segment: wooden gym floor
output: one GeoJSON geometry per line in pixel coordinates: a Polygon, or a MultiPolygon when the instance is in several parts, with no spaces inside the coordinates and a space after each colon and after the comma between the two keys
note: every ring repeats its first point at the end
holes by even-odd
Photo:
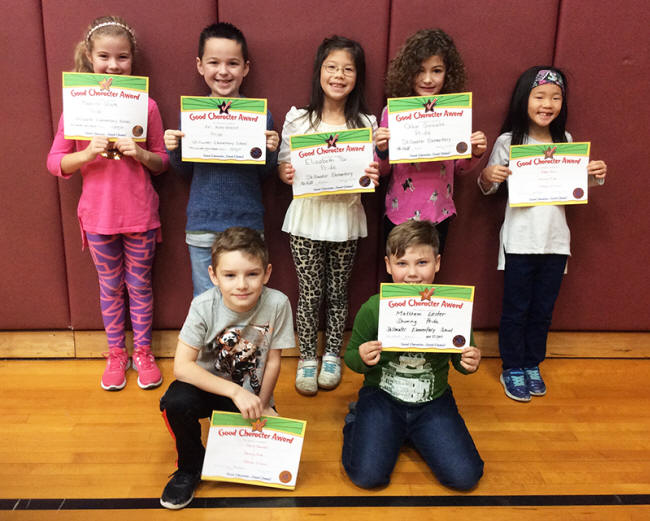
{"type": "Polygon", "coordinates": [[[650,359],[549,359],[542,365],[549,393],[526,404],[507,399],[499,382],[499,359],[487,357],[476,375],[463,376],[451,371],[451,383],[460,409],[486,464],[485,474],[477,488],[469,493],[455,493],[438,484],[414,450],[404,449],[387,488],[370,491],[359,489],[347,479],[340,463],[343,418],[360,385],[362,377],[346,370],[340,388],[309,398],[298,395],[292,387],[297,358],[285,357],[276,395],[280,415],[308,420],[296,491],[211,482],[201,483],[191,507],[174,513],[159,508],[158,498],[174,466],[175,449],[158,411],[158,400],[172,379],[172,359],[160,360],[165,380],[161,388],[145,392],[137,387],[135,372],[129,371],[126,389],[108,394],[98,386],[104,360],[0,360],[0,520],[162,519],[296,520],[301,519],[391,520],[414,516],[439,520],[608,520],[642,521],[650,517],[650,359]]]}

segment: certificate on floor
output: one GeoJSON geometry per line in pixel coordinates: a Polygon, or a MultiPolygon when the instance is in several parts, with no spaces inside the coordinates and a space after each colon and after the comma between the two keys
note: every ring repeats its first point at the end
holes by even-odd
{"type": "Polygon", "coordinates": [[[305,421],[279,417],[265,416],[253,421],[245,419],[238,413],[213,411],[211,420],[201,478],[205,480],[233,482],[286,489],[295,489],[306,425],[305,421]]]}

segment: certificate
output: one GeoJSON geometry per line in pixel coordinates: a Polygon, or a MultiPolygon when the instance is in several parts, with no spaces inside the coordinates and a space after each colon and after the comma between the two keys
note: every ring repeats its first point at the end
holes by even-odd
{"type": "Polygon", "coordinates": [[[389,148],[389,163],[407,163],[467,158],[471,157],[472,109],[472,92],[451,94],[442,94],[426,97],[389,98],[387,108],[390,133],[389,148]]]}
{"type": "Polygon", "coordinates": [[[471,321],[475,286],[433,285],[381,283],[378,336],[384,351],[458,352],[469,345],[471,330],[471,321]]]}
{"type": "Polygon", "coordinates": [[[211,419],[201,478],[207,480],[233,482],[295,490],[296,481],[306,425],[305,421],[279,417],[263,417],[254,421],[244,419],[239,413],[213,411],[211,419]]]}
{"type": "Polygon", "coordinates": [[[588,178],[587,167],[589,160],[590,142],[585,142],[520,145],[511,146],[509,166],[512,173],[508,178],[509,205],[512,207],[548,205],[586,204],[588,200],[588,178]]]}
{"type": "Polygon", "coordinates": [[[65,139],[90,140],[94,136],[105,136],[113,140],[126,137],[139,141],[146,141],[148,114],[148,89],[149,81],[148,77],[117,75],[63,72],[63,95],[64,135],[65,139]]]}
{"type": "Polygon", "coordinates": [[[241,98],[194,97],[181,96],[181,128],[185,135],[182,139],[182,161],[221,163],[252,164],[266,163],[266,143],[267,99],[241,98]]]}
{"type": "Polygon", "coordinates": [[[372,129],[367,128],[343,130],[332,133],[320,133],[290,136],[291,163],[295,170],[293,186],[293,197],[297,198],[323,195],[360,192],[374,192],[374,186],[370,178],[365,174],[365,170],[373,160],[373,152],[372,129]]]}

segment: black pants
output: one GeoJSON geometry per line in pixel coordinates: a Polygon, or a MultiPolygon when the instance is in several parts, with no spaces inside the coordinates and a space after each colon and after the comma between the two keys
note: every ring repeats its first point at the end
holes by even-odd
{"type": "Polygon", "coordinates": [[[218,410],[232,412],[240,412],[230,398],[203,391],[190,384],[176,380],[172,382],[160,401],[160,408],[175,439],[178,456],[178,469],[196,474],[201,472],[205,451],[201,439],[201,427],[198,419],[211,416],[213,410],[218,410]]]}

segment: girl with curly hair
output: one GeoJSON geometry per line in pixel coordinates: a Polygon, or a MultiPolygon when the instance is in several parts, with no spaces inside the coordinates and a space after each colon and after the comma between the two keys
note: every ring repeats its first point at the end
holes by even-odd
{"type": "MultiPolygon", "coordinates": [[[[487,140],[484,132],[478,131],[471,134],[472,159],[467,159],[390,165],[388,150],[390,136],[386,106],[382,113],[380,126],[377,131],[375,155],[380,166],[380,175],[391,175],[385,201],[384,233],[386,238],[393,227],[410,219],[429,220],[435,223],[440,239],[440,252],[443,251],[450,221],[456,214],[453,198],[454,174],[470,170],[477,162],[473,160],[482,156],[487,148],[487,140]]],[[[465,67],[452,39],[440,29],[425,29],[417,32],[408,38],[389,65],[386,81],[386,93],[388,97],[431,96],[462,91],[465,86],[465,67]]]]}

